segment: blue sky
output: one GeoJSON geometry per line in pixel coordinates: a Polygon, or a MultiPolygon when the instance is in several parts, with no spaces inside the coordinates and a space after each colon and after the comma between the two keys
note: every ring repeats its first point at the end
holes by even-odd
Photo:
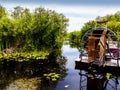
{"type": "Polygon", "coordinates": [[[84,24],[86,22],[90,20],[94,20],[97,16],[104,16],[108,14],[113,14],[118,11],[120,11],[120,0],[0,0],[0,4],[6,8],[7,10],[11,10],[14,8],[12,7],[19,6],[26,7],[32,10],[37,7],[45,7],[43,8],[54,10],[59,13],[63,13],[67,18],[69,18],[70,22],[69,20],[69,26],[67,28],[69,33],[70,32],[76,30],[80,30],[80,29],[84,24]]]}

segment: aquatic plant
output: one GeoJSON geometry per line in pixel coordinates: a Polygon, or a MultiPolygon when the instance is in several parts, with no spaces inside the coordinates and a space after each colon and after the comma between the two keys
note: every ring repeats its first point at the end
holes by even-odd
{"type": "Polygon", "coordinates": [[[19,53],[5,54],[0,54],[0,61],[7,60],[7,61],[11,61],[11,60],[20,62],[32,60],[43,60],[48,58],[46,57],[50,54],[46,52],[33,52],[31,53],[19,53]]]}
{"type": "Polygon", "coordinates": [[[58,78],[59,80],[60,76],[60,75],[56,73],[49,73],[47,74],[43,74],[43,76],[47,79],[45,80],[57,81],[58,78]]]}
{"type": "Polygon", "coordinates": [[[112,76],[112,74],[110,73],[106,73],[106,79],[109,80],[112,76]]]}

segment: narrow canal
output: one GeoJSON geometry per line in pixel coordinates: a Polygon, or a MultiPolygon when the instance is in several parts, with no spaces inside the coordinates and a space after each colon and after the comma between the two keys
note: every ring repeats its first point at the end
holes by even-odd
{"type": "MultiPolygon", "coordinates": [[[[52,83],[52,84],[45,81],[46,82],[42,83],[41,74],[41,65],[37,64],[37,62],[34,62],[33,64],[26,62],[19,62],[21,63],[15,62],[17,63],[9,62],[7,66],[5,62],[5,65],[1,63],[0,70],[0,90],[120,90],[120,80],[119,76],[115,76],[108,74],[108,76],[105,75],[107,74],[101,73],[95,73],[77,69],[75,69],[75,63],[76,57],[77,59],[80,54],[80,53],[76,48],[72,48],[68,45],[64,45],[62,48],[62,56],[65,57],[65,61],[67,60],[65,67],[61,67],[61,69],[57,71],[61,72],[62,75],[63,73],[63,77],[54,83],[52,83]],[[107,76],[108,80],[105,79],[107,76]],[[43,88],[42,86],[43,84],[43,88]],[[45,85],[45,89],[44,87],[45,85]]],[[[65,63],[63,58],[59,61],[65,63]]],[[[50,69],[50,67],[46,67],[51,70],[53,69],[53,65],[50,69]]],[[[60,69],[56,67],[57,66],[54,66],[58,69],[60,69]]],[[[62,66],[65,64],[61,65],[62,66]]]]}
{"type": "Polygon", "coordinates": [[[75,60],[79,55],[80,54],[76,48],[72,48],[68,45],[64,45],[62,49],[63,53],[61,54],[67,58],[66,68],[68,69],[67,74],[67,75],[63,80],[59,81],[57,85],[55,90],[79,90],[79,85],[80,81],[79,77],[80,78],[79,74],[79,70],[75,70],[75,60]]]}

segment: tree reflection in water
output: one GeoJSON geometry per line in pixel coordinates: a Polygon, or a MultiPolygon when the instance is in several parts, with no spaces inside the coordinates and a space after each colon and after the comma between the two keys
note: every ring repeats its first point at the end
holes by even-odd
{"type": "Polygon", "coordinates": [[[12,89],[17,90],[55,90],[52,88],[54,88],[58,81],[53,82],[51,81],[45,80],[47,79],[41,79],[43,78],[43,74],[47,73],[51,73],[52,72],[60,74],[61,79],[65,77],[66,75],[66,70],[65,66],[67,59],[65,57],[61,56],[59,56],[59,57],[54,63],[48,62],[47,58],[43,63],[38,62],[40,61],[38,60],[33,60],[20,62],[14,61],[7,61],[5,60],[0,62],[0,90],[14,90],[12,89]]]}

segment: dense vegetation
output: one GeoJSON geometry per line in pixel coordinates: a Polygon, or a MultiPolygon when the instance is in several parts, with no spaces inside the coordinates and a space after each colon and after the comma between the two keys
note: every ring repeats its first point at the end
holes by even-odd
{"type": "Polygon", "coordinates": [[[96,21],[102,20],[103,21],[108,21],[108,28],[114,32],[115,32],[119,40],[120,40],[120,12],[119,11],[114,14],[107,15],[103,17],[98,16],[95,20],[92,21],[92,20],[85,23],[83,27],[78,31],[77,30],[77,34],[76,31],[70,33],[69,38],[70,44],[76,46],[76,47],[80,47],[80,42],[82,38],[82,37],[85,33],[86,31],[91,30],[91,29],[96,27],[96,21]],[[79,38],[79,42],[78,40],[79,38]]]}
{"type": "Polygon", "coordinates": [[[79,39],[80,35],[80,31],[76,31],[68,33],[68,36],[67,36],[69,39],[68,38],[70,46],[74,48],[75,47],[79,48],[80,42],[80,37],[79,39]]]}
{"type": "MultiPolygon", "coordinates": [[[[29,51],[52,51],[50,50],[61,48],[64,38],[66,34],[66,28],[68,21],[68,20],[63,14],[59,14],[54,11],[50,10],[47,10],[43,8],[37,8],[33,11],[32,12],[27,8],[23,8],[19,6],[14,8],[14,9],[12,12],[8,13],[6,9],[4,7],[0,6],[0,50],[2,51],[6,51],[6,49],[11,49],[11,52],[15,50],[15,51],[20,52],[29,51]]],[[[8,53],[10,52],[9,50],[8,53]]]]}
{"type": "Polygon", "coordinates": [[[63,44],[64,39],[66,36],[66,32],[67,34],[66,28],[68,24],[68,20],[63,14],[55,13],[57,12],[51,10],[47,10],[43,8],[36,8],[35,10],[31,11],[27,8],[23,8],[19,6],[15,7],[11,12],[9,12],[2,6],[0,6],[0,78],[1,76],[0,83],[0,89],[4,89],[8,83],[10,83],[15,80],[21,78],[29,78],[40,77],[39,80],[40,78],[41,85],[35,84],[39,87],[42,86],[42,82],[46,84],[48,87],[49,82],[53,81],[53,82],[57,83],[57,79],[64,77],[66,74],[66,67],[65,69],[66,58],[65,58],[61,56],[57,57],[57,56],[61,54],[61,48],[63,44]]]}

